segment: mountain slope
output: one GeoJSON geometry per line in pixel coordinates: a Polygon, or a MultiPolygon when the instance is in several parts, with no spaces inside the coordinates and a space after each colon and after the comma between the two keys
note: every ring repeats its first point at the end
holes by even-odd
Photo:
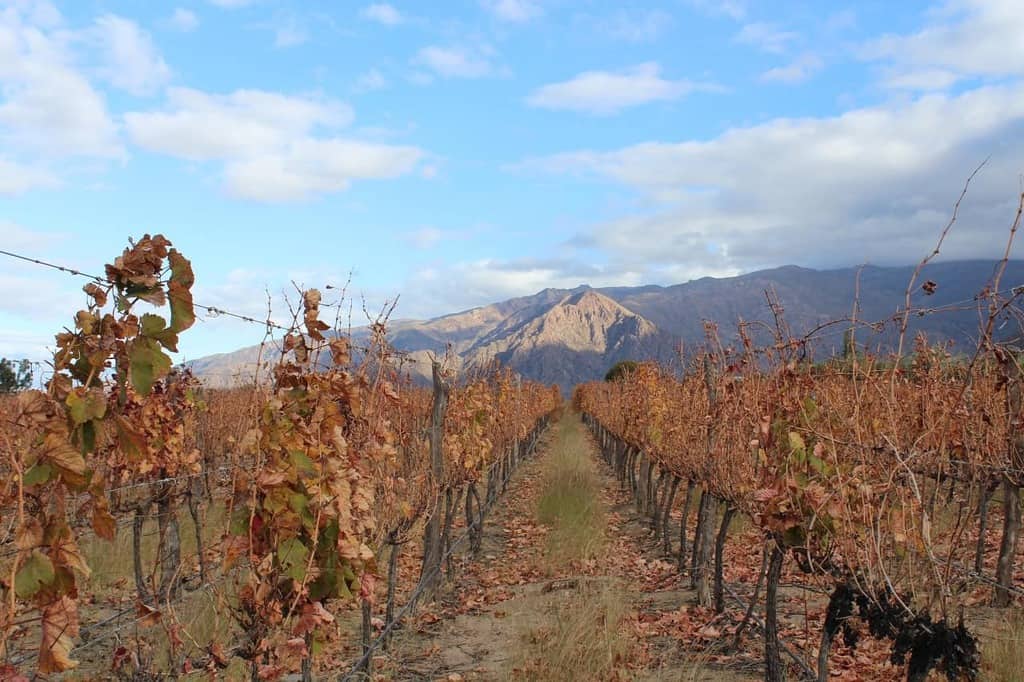
{"type": "MultiPolygon", "coordinates": [[[[764,292],[773,291],[784,309],[786,321],[795,335],[802,335],[827,321],[850,318],[855,298],[858,303],[858,320],[874,322],[889,320],[878,334],[860,333],[863,342],[884,348],[892,345],[897,335],[897,324],[890,319],[904,303],[905,291],[915,267],[882,267],[870,266],[821,271],[793,266],[787,266],[724,279],[706,278],[655,290],[647,286],[641,290],[617,289],[611,294],[618,302],[650,320],[661,329],[689,345],[702,343],[704,336],[702,320],[718,322],[724,341],[735,341],[737,320],[775,324],[764,292]]],[[[925,331],[933,341],[952,340],[961,351],[973,345],[978,329],[978,314],[973,299],[991,279],[996,262],[975,260],[931,264],[922,269],[912,294],[912,308],[943,308],[943,313],[910,317],[908,330],[910,340],[917,331],[925,331]],[[937,284],[934,295],[927,295],[919,286],[929,279],[937,284]]],[[[1004,290],[1024,283],[1024,261],[1010,261],[1001,283],[1004,290]]],[[[839,326],[817,341],[818,354],[829,354],[842,348],[842,330],[839,326]]],[[[763,344],[770,339],[763,328],[756,341],[763,344]]]]}
{"type": "MultiPolygon", "coordinates": [[[[885,348],[893,344],[899,326],[890,319],[902,304],[913,267],[880,268],[871,266],[823,271],[787,266],[729,278],[706,278],[672,286],[552,289],[425,321],[401,320],[389,324],[389,339],[394,346],[411,354],[411,371],[422,378],[429,377],[429,356],[442,356],[449,348],[456,361],[469,368],[497,360],[531,378],[555,383],[566,389],[581,381],[598,378],[619,359],[652,359],[673,362],[679,342],[689,349],[704,342],[704,320],[717,321],[723,343],[736,343],[736,324],[740,319],[751,323],[758,343],[768,342],[774,321],[765,292],[774,292],[785,311],[785,319],[794,334],[801,335],[828,321],[850,317],[856,297],[859,321],[888,321],[878,334],[859,333],[859,342],[885,348]]],[[[950,340],[959,351],[970,349],[978,330],[978,311],[973,299],[991,279],[994,261],[962,261],[928,265],[922,272],[911,298],[914,308],[940,308],[943,313],[910,317],[909,338],[918,330],[926,332],[933,341],[950,340]],[[938,284],[934,295],[926,295],[919,286],[928,279],[938,284]]],[[[202,358],[189,363],[200,377],[212,385],[226,385],[251,374],[259,349],[247,348],[235,352],[202,358]]],[[[822,356],[840,350],[845,323],[827,329],[815,342],[815,352],[822,356]]],[[[1024,283],[1024,261],[1010,261],[1002,283],[1004,290],[1024,283]]],[[[365,329],[354,329],[357,339],[365,336],[365,329]]]]}
{"type": "Polygon", "coordinates": [[[472,367],[495,360],[527,376],[544,382],[557,384],[565,390],[582,381],[600,378],[612,364],[620,360],[641,357],[665,359],[672,348],[671,339],[647,320],[593,289],[586,288],[565,294],[558,302],[543,309],[527,308],[512,315],[466,351],[463,358],[472,367]]]}

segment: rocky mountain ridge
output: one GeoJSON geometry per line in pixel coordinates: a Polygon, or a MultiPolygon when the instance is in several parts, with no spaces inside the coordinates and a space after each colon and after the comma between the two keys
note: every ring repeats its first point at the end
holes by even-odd
{"type": "MultiPolygon", "coordinates": [[[[882,349],[894,339],[896,325],[891,319],[901,305],[914,267],[868,267],[823,270],[787,266],[728,278],[705,278],[673,286],[554,289],[424,321],[400,320],[389,325],[389,340],[393,346],[408,353],[410,370],[419,377],[429,377],[429,357],[447,354],[464,370],[498,361],[530,378],[557,384],[567,391],[576,383],[602,377],[611,365],[623,359],[652,359],[678,365],[678,348],[695,348],[704,341],[704,320],[718,323],[723,343],[735,343],[737,321],[774,323],[767,297],[769,293],[782,303],[786,321],[795,335],[801,335],[828,321],[850,317],[856,299],[858,319],[881,323],[879,333],[861,333],[861,343],[882,349]]],[[[978,314],[974,299],[990,280],[995,264],[991,261],[958,261],[928,265],[922,272],[912,294],[913,307],[936,313],[912,316],[909,334],[924,330],[932,340],[950,341],[955,349],[968,350],[977,334],[978,314]],[[937,284],[932,295],[919,288],[927,280],[937,284]]],[[[229,385],[250,376],[259,351],[254,346],[231,353],[204,357],[189,363],[198,376],[211,385],[229,385]]],[[[837,325],[815,341],[815,352],[824,355],[840,351],[846,325],[837,325]]],[[[1024,283],[1024,261],[1010,261],[1002,282],[1005,290],[1024,283]]],[[[761,326],[758,342],[768,341],[767,326],[761,326]]],[[[355,329],[354,337],[365,336],[365,329],[355,329]]]]}

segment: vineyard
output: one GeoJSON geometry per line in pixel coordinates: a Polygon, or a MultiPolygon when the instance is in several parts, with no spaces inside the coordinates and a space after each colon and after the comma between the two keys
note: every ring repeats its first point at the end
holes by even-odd
{"type": "MultiPolygon", "coordinates": [[[[305,289],[288,325],[261,323],[279,338],[264,344],[257,381],[229,389],[208,389],[170,358],[204,306],[194,301],[192,264],[163,237],[148,235],[132,243],[98,276],[85,275],[84,305],[56,338],[51,377],[42,390],[21,390],[0,401],[3,485],[0,489],[0,676],[4,679],[402,679],[403,644],[438,604],[457,599],[451,615],[493,606],[541,583],[538,593],[581,588],[585,577],[617,575],[640,601],[670,585],[685,592],[685,601],[660,612],[635,606],[628,617],[600,616],[628,640],[594,677],[631,680],[645,670],[680,668],[702,640],[715,639],[717,666],[734,671],[757,635],[763,639],[754,674],[765,679],[978,679],[988,650],[975,617],[981,609],[1019,611],[1024,585],[1019,543],[1024,462],[1024,370],[1017,347],[1019,287],[1004,289],[1000,267],[974,302],[980,321],[977,349],[967,357],[905,334],[913,310],[910,292],[934,290],[935,283],[910,281],[895,353],[869,353],[876,324],[852,319],[836,327],[845,340],[843,357],[816,360],[811,337],[791,334],[780,302],[766,292],[775,321],[767,344],[744,322],[728,344],[715,324],[706,323],[706,343],[681,372],[642,361],[575,389],[569,411],[557,388],[530,382],[497,365],[458,374],[435,359],[430,388],[416,384],[404,369],[412,359],[387,345],[386,314],[374,321],[365,346],[338,329],[338,303],[305,289]],[[543,534],[523,502],[545,496],[531,488],[567,437],[594,463],[574,461],[566,498],[587,489],[580,518],[590,518],[595,498],[615,513],[615,525],[598,526],[595,540],[558,568],[534,563],[543,534]],[[489,578],[469,607],[467,581],[484,560],[489,578]],[[484,547],[487,523],[508,534],[505,550],[484,547]],[[800,624],[785,605],[802,599],[800,624]],[[655,632],[669,643],[643,643],[655,632]],[[629,523],[641,530],[627,542],[629,523]]],[[[578,679],[528,662],[507,673],[527,679],[578,679]]]]}
{"type": "Polygon", "coordinates": [[[384,633],[424,594],[434,590],[456,543],[453,520],[461,508],[470,545],[478,543],[481,517],[494,503],[514,466],[527,455],[560,399],[556,391],[496,370],[456,381],[435,364],[433,391],[411,386],[383,342],[383,324],[372,348],[356,349],[321,318],[321,293],[308,289],[262,384],[223,392],[206,391],[168,356],[195,320],[191,263],[160,235],[136,241],[84,289],[87,305],[73,316],[73,326],[57,335],[52,377],[44,390],[24,390],[4,402],[2,516],[3,603],[0,624],[4,679],[22,679],[72,670],[93,651],[107,663],[98,674],[138,679],[141,672],[239,674],[238,660],[254,679],[278,679],[289,671],[319,677],[316,654],[337,634],[335,609],[359,609],[364,626],[365,655],[352,670],[368,672],[373,619],[384,616],[384,633]],[[423,537],[422,567],[410,593],[398,595],[398,554],[416,533],[423,537]],[[188,603],[216,603],[217,636],[201,644],[179,612],[188,603]],[[123,562],[131,568],[122,576],[96,574],[118,570],[123,562]],[[156,634],[125,640],[143,627],[156,634]]]}

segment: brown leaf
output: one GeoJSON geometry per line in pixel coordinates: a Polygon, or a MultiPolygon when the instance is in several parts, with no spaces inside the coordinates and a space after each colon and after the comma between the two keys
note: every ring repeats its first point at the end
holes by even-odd
{"type": "Polygon", "coordinates": [[[159,610],[149,606],[139,600],[136,604],[136,612],[139,617],[138,622],[144,627],[152,626],[159,623],[162,615],[159,610]]]}
{"type": "Polygon", "coordinates": [[[38,666],[39,672],[44,674],[62,672],[76,667],[79,663],[69,658],[74,638],[78,637],[79,623],[76,602],[65,594],[41,609],[42,621],[42,630],[38,666]]]}
{"type": "Polygon", "coordinates": [[[288,478],[285,472],[265,470],[258,475],[257,482],[260,487],[267,488],[278,486],[286,482],[288,478]]]}
{"type": "Polygon", "coordinates": [[[29,550],[40,547],[43,541],[43,529],[39,521],[34,517],[27,517],[24,523],[18,532],[15,539],[16,546],[20,549],[25,550],[29,550]]]}
{"type": "Polygon", "coordinates": [[[83,291],[93,299],[96,306],[101,307],[105,306],[107,301],[107,291],[94,282],[90,282],[83,287],[83,291]]]}
{"type": "Polygon", "coordinates": [[[88,482],[86,475],[86,466],[83,456],[66,439],[55,433],[50,433],[44,438],[42,457],[58,470],[69,484],[73,486],[85,486],[88,482]]]}
{"type": "Polygon", "coordinates": [[[46,394],[38,390],[27,390],[18,394],[17,399],[18,408],[22,414],[31,420],[36,423],[44,423],[50,420],[51,406],[50,401],[46,394]]]}
{"type": "Polygon", "coordinates": [[[116,521],[109,511],[107,502],[105,498],[99,497],[94,504],[91,524],[94,531],[99,537],[108,541],[113,541],[116,533],[116,521]]]}
{"type": "Polygon", "coordinates": [[[86,577],[91,576],[91,571],[74,538],[70,531],[65,529],[58,539],[53,542],[51,556],[56,562],[73,569],[86,577]]]}
{"type": "Polygon", "coordinates": [[[344,337],[337,337],[330,341],[329,346],[332,358],[332,362],[337,366],[341,366],[347,364],[350,358],[350,344],[348,338],[344,337]]]}

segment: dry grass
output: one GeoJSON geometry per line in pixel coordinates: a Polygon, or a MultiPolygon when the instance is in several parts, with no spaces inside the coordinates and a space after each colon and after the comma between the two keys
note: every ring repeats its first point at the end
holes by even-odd
{"type": "Polygon", "coordinates": [[[618,584],[585,586],[563,596],[552,605],[544,626],[532,628],[525,634],[523,648],[517,657],[524,662],[516,667],[515,680],[580,682],[616,679],[622,663],[628,654],[631,643],[629,636],[622,630],[622,622],[629,609],[623,587],[618,584]]]}
{"type": "Polygon", "coordinates": [[[209,461],[225,464],[231,461],[234,447],[241,441],[246,432],[255,425],[256,407],[263,397],[259,390],[251,385],[225,389],[213,389],[205,388],[198,394],[205,407],[196,413],[196,445],[209,461]]]}
{"type": "MultiPolygon", "coordinates": [[[[145,627],[131,626],[118,633],[118,637],[134,651],[145,669],[152,671],[166,671],[172,669],[172,648],[167,628],[173,625],[181,641],[181,654],[202,657],[206,646],[215,641],[227,645],[235,634],[236,626],[225,607],[224,600],[232,597],[224,591],[231,588],[231,580],[219,580],[219,565],[207,561],[207,577],[214,585],[207,587],[199,586],[193,593],[184,587],[180,599],[172,603],[156,625],[145,627]]],[[[113,543],[89,535],[82,543],[82,551],[92,571],[86,589],[98,602],[116,605],[130,604],[136,593],[133,573],[132,528],[130,524],[119,527],[113,543]]],[[[192,576],[193,587],[198,579],[198,565],[194,524],[186,506],[182,505],[179,511],[179,530],[183,575],[192,576]]],[[[202,509],[204,547],[211,548],[224,529],[226,520],[224,505],[216,503],[202,509]]],[[[158,549],[159,535],[155,519],[149,518],[144,525],[141,549],[144,571],[147,577],[154,567],[158,549]]],[[[107,667],[110,660],[105,659],[86,665],[68,679],[94,679],[100,669],[105,676],[114,674],[107,667]]],[[[108,651],[118,644],[112,639],[96,651],[108,651]]],[[[133,611],[125,615],[126,623],[137,617],[133,611]]],[[[96,616],[105,617],[108,613],[101,611],[96,616]]]]}
{"type": "MultiPolygon", "coordinates": [[[[109,542],[89,534],[81,543],[82,551],[92,572],[87,584],[87,591],[99,600],[117,593],[127,591],[134,595],[132,537],[131,516],[125,515],[113,541],[109,542]]],[[[178,512],[182,570],[184,574],[193,574],[197,568],[195,526],[184,502],[178,512]]],[[[216,542],[225,528],[226,520],[224,507],[219,501],[210,505],[204,504],[200,514],[203,521],[204,546],[208,549],[216,542]]],[[[159,538],[156,520],[150,516],[144,525],[141,552],[144,573],[150,573],[156,561],[159,538]]]]}
{"type": "Polygon", "coordinates": [[[1008,613],[1001,625],[987,638],[983,640],[982,663],[984,680],[992,682],[1016,682],[1024,678],[1024,612],[1018,608],[1013,608],[1011,613],[1008,613]]]}
{"type": "Polygon", "coordinates": [[[555,566],[592,557],[600,550],[604,540],[606,524],[605,511],[598,497],[601,485],[595,470],[595,465],[579,419],[565,418],[558,422],[557,431],[551,443],[551,453],[545,464],[541,495],[538,505],[538,520],[551,528],[547,550],[549,559],[555,566]]]}
{"type": "MultiPolygon", "coordinates": [[[[625,587],[616,582],[581,583],[579,588],[559,594],[547,607],[541,625],[532,625],[523,633],[521,650],[516,653],[515,679],[535,680],[594,681],[614,678],[629,650],[631,640],[622,630],[623,620],[629,609],[625,587]]],[[[603,546],[607,520],[599,495],[601,484],[597,476],[593,456],[579,419],[566,414],[558,423],[544,468],[537,514],[539,521],[550,527],[546,556],[552,567],[563,567],[573,562],[593,557],[603,546]]]]}

